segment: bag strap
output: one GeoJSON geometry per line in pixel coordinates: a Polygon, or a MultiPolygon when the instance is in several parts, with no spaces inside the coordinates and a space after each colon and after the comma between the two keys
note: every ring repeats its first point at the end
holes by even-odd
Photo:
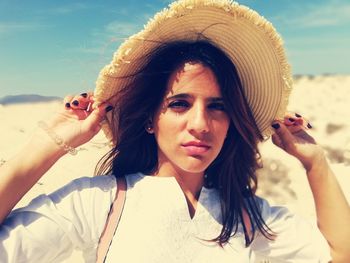
{"type": "Polygon", "coordinates": [[[100,238],[97,250],[97,256],[96,263],[102,263],[104,262],[110,246],[111,242],[116,230],[122,214],[126,197],[126,192],[127,188],[126,184],[126,180],[124,176],[116,178],[117,190],[115,198],[113,202],[103,231],[100,238]]]}

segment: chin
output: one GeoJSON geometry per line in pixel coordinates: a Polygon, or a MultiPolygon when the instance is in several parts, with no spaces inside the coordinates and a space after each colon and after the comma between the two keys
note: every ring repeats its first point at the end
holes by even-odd
{"type": "Polygon", "coordinates": [[[204,173],[207,168],[209,167],[210,163],[204,163],[201,161],[200,163],[196,162],[191,163],[187,163],[187,166],[185,162],[182,162],[178,167],[182,170],[189,173],[204,173]]]}

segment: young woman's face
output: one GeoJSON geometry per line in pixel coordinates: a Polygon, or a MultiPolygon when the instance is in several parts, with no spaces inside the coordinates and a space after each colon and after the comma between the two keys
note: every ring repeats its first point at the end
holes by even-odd
{"type": "Polygon", "coordinates": [[[158,146],[159,173],[167,173],[168,176],[175,175],[172,173],[203,173],[218,155],[223,145],[228,129],[230,121],[228,115],[226,114],[219,86],[213,72],[208,68],[199,63],[192,63],[188,62],[183,64],[176,70],[172,74],[168,83],[166,94],[162,104],[155,115],[153,122],[154,133],[158,146]]]}

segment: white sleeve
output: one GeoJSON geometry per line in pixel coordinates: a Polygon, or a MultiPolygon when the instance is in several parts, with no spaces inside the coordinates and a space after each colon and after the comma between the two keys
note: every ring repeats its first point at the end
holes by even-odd
{"type": "Polygon", "coordinates": [[[102,231],[109,211],[110,205],[113,201],[116,189],[116,183],[112,176],[100,176],[91,178],[88,177],[75,180],[50,195],[42,195],[34,199],[28,206],[12,211],[5,221],[0,225],[0,262],[60,262],[69,256],[75,248],[83,251],[84,256],[87,261],[93,262],[95,258],[96,249],[100,235],[102,231]]]}
{"type": "Polygon", "coordinates": [[[271,260],[268,262],[313,263],[327,263],[331,261],[330,250],[329,245],[315,224],[312,224],[308,221],[292,213],[285,207],[270,206],[266,200],[258,198],[258,201],[262,210],[262,215],[266,223],[277,235],[274,241],[269,240],[259,233],[254,240],[251,246],[253,255],[256,259],[255,262],[262,262],[258,260],[266,259],[271,260]]]}

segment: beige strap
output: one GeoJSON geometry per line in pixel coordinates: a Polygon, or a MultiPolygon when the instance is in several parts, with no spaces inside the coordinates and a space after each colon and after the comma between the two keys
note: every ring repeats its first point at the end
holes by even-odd
{"type": "Polygon", "coordinates": [[[104,262],[110,246],[111,242],[116,230],[121,217],[126,197],[126,181],[124,176],[117,178],[117,190],[115,198],[112,205],[103,231],[100,238],[97,250],[97,256],[96,263],[102,263],[104,262]]]}

